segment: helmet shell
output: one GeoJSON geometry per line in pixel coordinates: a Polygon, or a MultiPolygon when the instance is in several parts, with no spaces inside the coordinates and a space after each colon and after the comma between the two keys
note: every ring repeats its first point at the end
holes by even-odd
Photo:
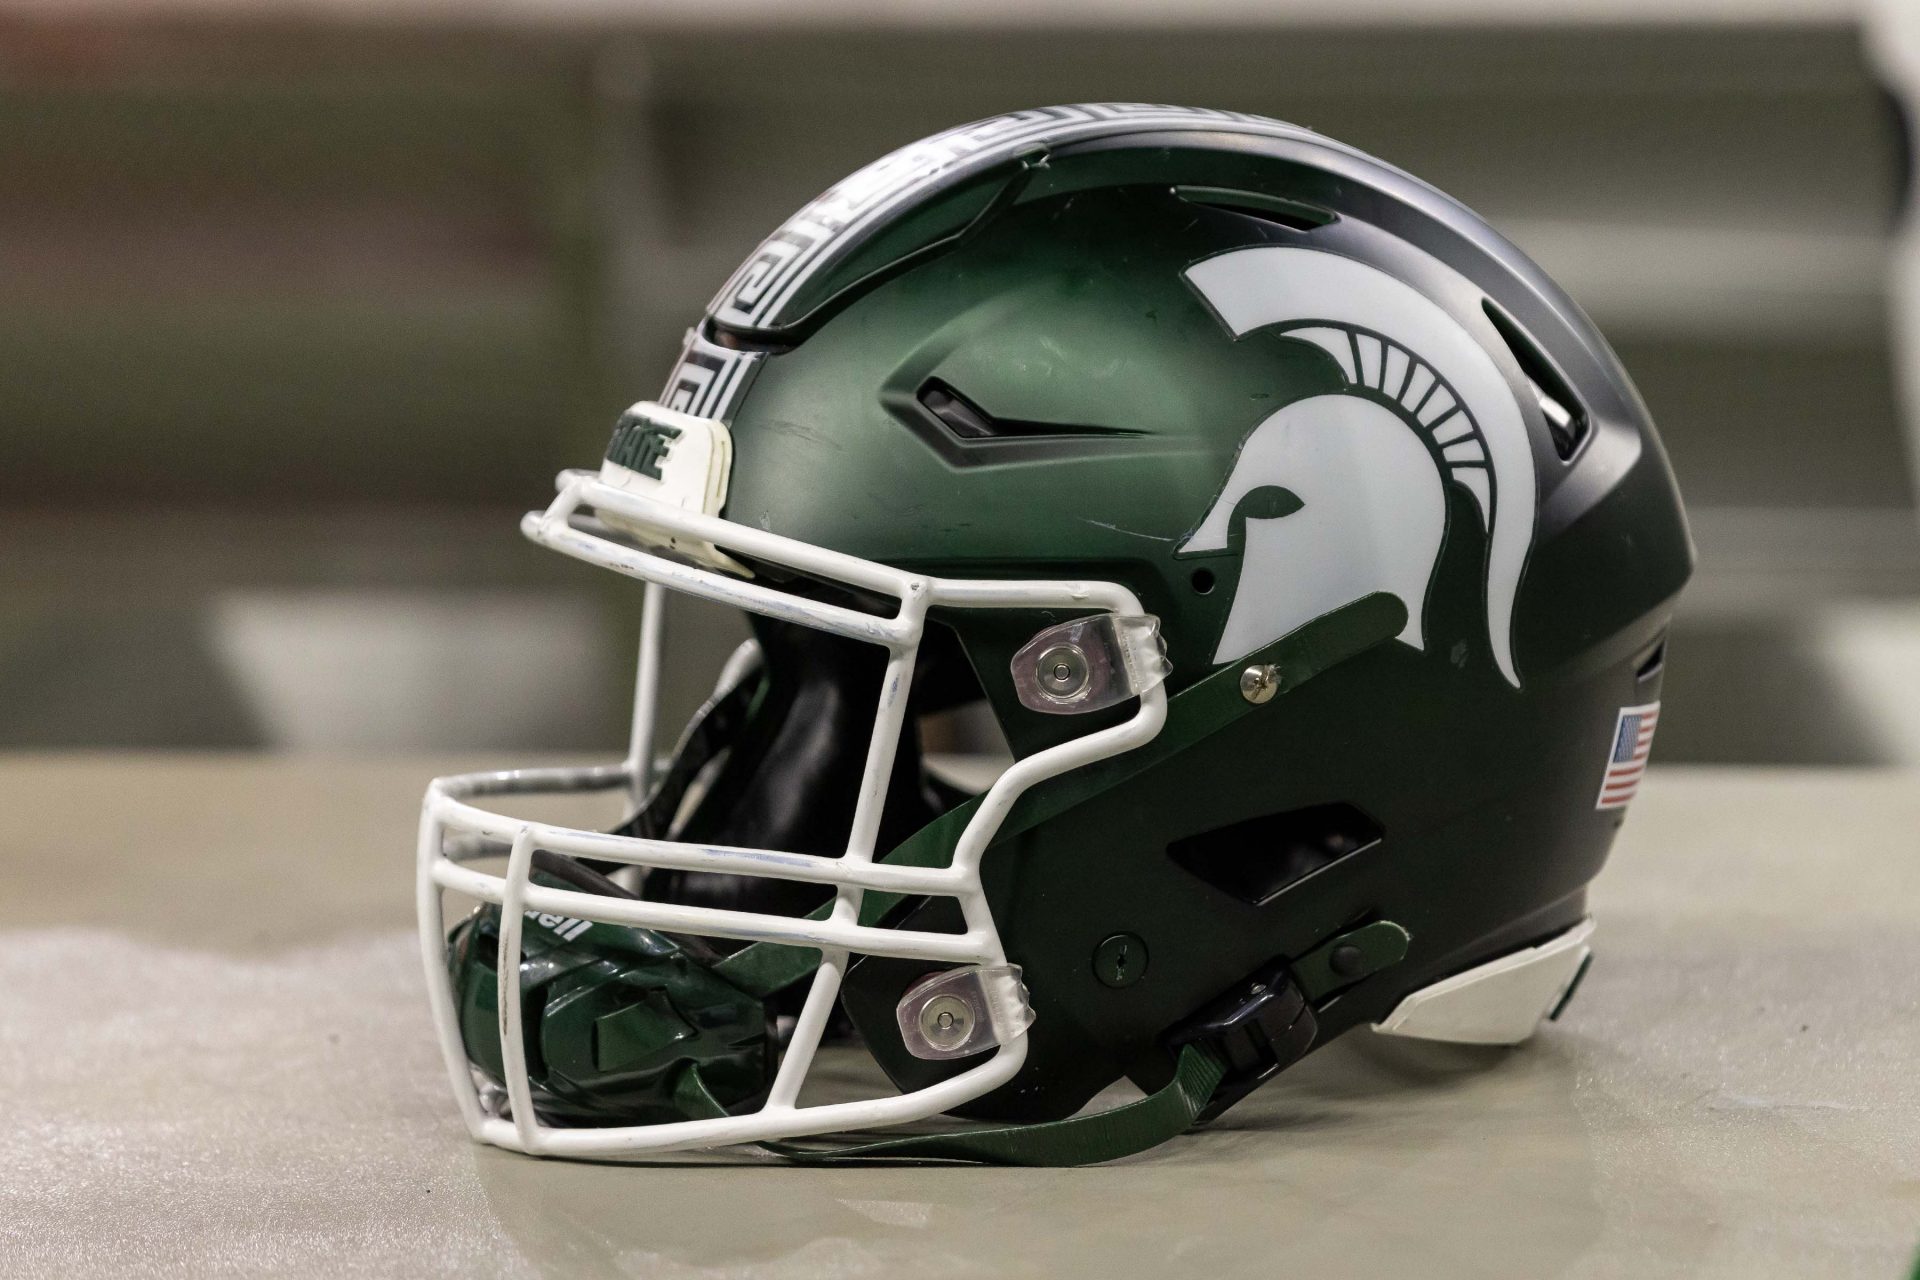
{"type": "MultiPolygon", "coordinates": [[[[1317,575],[1403,596],[1410,628],[1131,779],[990,849],[982,871],[1009,957],[1025,967],[1037,1014],[1027,1069],[974,1111],[1024,1120],[1066,1115],[1122,1072],[1152,1086],[1166,1077],[1166,1031],[1251,970],[1369,918],[1393,919],[1412,935],[1406,960],[1357,984],[1320,1011],[1322,1038],[1383,1015],[1408,991],[1576,921],[1622,815],[1595,802],[1621,709],[1658,701],[1663,631],[1694,559],[1678,492],[1644,404],[1593,324],[1536,266],[1465,207],[1391,166],[1294,126],[1227,114],[1110,106],[1020,112],[917,144],[821,197],[742,266],[693,336],[664,399],[729,420],[735,447],[727,518],[866,558],[943,576],[1118,581],[1163,622],[1174,696],[1237,656],[1225,642],[1236,614],[1317,575]],[[1388,318],[1373,329],[1339,320],[1345,295],[1284,323],[1235,329],[1193,274],[1198,264],[1253,249],[1325,255],[1356,279],[1383,279],[1445,322],[1493,380],[1460,395],[1474,415],[1511,417],[1520,461],[1494,477],[1492,501],[1449,466],[1448,441],[1362,359],[1367,334],[1439,365],[1388,318]],[[1277,473],[1230,489],[1263,424],[1371,388],[1370,414],[1396,414],[1434,466],[1433,548],[1413,588],[1372,580],[1368,565],[1402,563],[1403,503],[1367,489],[1370,452],[1325,426],[1378,514],[1325,526],[1339,535],[1301,539],[1286,522],[1336,507],[1277,473]],[[1328,812],[1348,824],[1325,838],[1353,846],[1266,895],[1218,867],[1258,867],[1328,812]],[[1494,506],[1530,516],[1504,620],[1496,608],[1494,506]],[[1119,932],[1141,940],[1150,960],[1141,980],[1118,990],[1098,980],[1094,953],[1119,932]],[[1309,321],[1356,334],[1352,363],[1309,321]],[[1200,536],[1223,498],[1225,537],[1200,536]],[[1271,555],[1268,532],[1290,532],[1285,560],[1271,555]],[[1574,415],[1572,448],[1550,410],[1574,415]]],[[[1125,716],[1042,716],[1019,706],[1007,662],[1028,637],[1063,617],[1043,610],[942,613],[1017,755],[1125,716]]],[[[925,967],[867,958],[849,973],[846,999],[876,1055],[905,1088],[955,1069],[906,1057],[888,1029],[893,1000],[925,967]]],[[[951,904],[922,907],[912,927],[935,927],[951,904]]]]}

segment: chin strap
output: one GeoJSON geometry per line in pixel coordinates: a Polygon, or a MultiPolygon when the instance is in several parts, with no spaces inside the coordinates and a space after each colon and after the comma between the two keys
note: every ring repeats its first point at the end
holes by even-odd
{"type": "MultiPolygon", "coordinates": [[[[1144,1152],[1217,1115],[1308,1052],[1317,1040],[1318,1026],[1312,1001],[1324,992],[1319,975],[1325,950],[1349,953],[1337,966],[1355,971],[1393,963],[1404,954],[1407,934],[1400,926],[1382,920],[1350,931],[1294,963],[1276,962],[1222,994],[1179,1027],[1167,1043],[1177,1054],[1172,1079],[1140,1101],[1056,1121],[997,1127],[977,1127],[881,1139],[812,1144],[770,1142],[758,1144],[766,1151],[798,1163],[825,1164],[888,1161],[952,1161],[1002,1165],[1074,1166],[1106,1162],[1144,1152]]],[[[697,1065],[683,1069],[673,1093],[674,1104],[691,1118],[715,1118],[729,1114],[708,1089],[697,1065]]]]}
{"type": "MultiPolygon", "coordinates": [[[[1209,1046],[1195,1042],[1182,1047],[1172,1079],[1160,1089],[1140,1100],[1107,1110],[1045,1123],[964,1129],[842,1144],[759,1143],[764,1150],[797,1163],[824,1165],[884,1161],[952,1161],[1001,1165],[1078,1166],[1114,1160],[1149,1150],[1188,1129],[1207,1108],[1228,1072],[1224,1060],[1209,1046]]],[[[696,1066],[683,1071],[674,1101],[692,1118],[716,1118],[728,1114],[705,1087],[696,1066]]]]}

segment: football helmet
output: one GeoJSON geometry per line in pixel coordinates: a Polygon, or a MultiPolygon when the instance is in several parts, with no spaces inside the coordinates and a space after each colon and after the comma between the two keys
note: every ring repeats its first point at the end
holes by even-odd
{"type": "Polygon", "coordinates": [[[1645,408],[1596,328],[1538,268],[1470,211],[1405,173],[1305,129],[1233,112],[1107,103],[1012,112],[918,141],[854,174],[794,215],[733,274],[690,334],[663,393],[621,415],[599,468],[562,474],[557,499],[521,525],[531,540],[645,584],[632,740],[624,763],[443,778],[428,789],[418,847],[418,921],[433,1011],[461,1112],[476,1139],[535,1154],[608,1158],[748,1142],[800,1159],[923,1158],[1071,1164],[1132,1153],[1217,1113],[1312,1049],[1351,1029],[1472,1042],[1517,1043],[1567,999],[1589,955],[1586,897],[1637,785],[1657,721],[1666,627],[1693,560],[1677,488],[1645,408]],[[656,759],[654,721],[666,598],[678,592],[745,611],[753,633],[671,751],[656,759]],[[920,730],[931,714],[979,704],[999,728],[1013,762],[980,789],[929,765],[920,730]],[[628,792],[629,818],[609,832],[504,816],[500,797],[594,790],[628,792]],[[823,1040],[840,1038],[872,1058],[872,1088],[808,1093],[823,1040]],[[970,1122],[854,1143],[847,1135],[945,1114],[970,1122]],[[1101,1112],[1086,1104],[1123,1079],[1145,1096],[1101,1112]],[[448,890],[481,904],[448,930],[448,890]]]}

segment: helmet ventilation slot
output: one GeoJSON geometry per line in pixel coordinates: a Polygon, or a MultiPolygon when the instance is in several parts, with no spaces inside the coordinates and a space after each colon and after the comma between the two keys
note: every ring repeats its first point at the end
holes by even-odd
{"type": "Polygon", "coordinates": [[[719,323],[710,317],[705,317],[699,326],[701,336],[710,343],[729,350],[773,354],[781,354],[792,350],[799,344],[796,340],[757,330],[749,330],[719,323]]]}
{"type": "Polygon", "coordinates": [[[1644,682],[1657,676],[1663,671],[1667,637],[1663,634],[1647,655],[1639,664],[1636,670],[1636,682],[1644,682]]]}
{"type": "Polygon", "coordinates": [[[1260,816],[1178,840],[1168,846],[1169,856],[1185,870],[1223,892],[1252,905],[1265,905],[1295,884],[1335,862],[1378,844],[1385,833],[1378,823],[1350,803],[1331,803],[1260,816]]]}
{"type": "Polygon", "coordinates": [[[923,382],[914,399],[924,414],[934,420],[952,437],[967,443],[1008,439],[1089,436],[1133,436],[1141,433],[1128,429],[1089,425],[998,418],[965,397],[947,383],[935,378],[923,382]]]}
{"type": "Polygon", "coordinates": [[[1338,216],[1327,210],[1295,200],[1250,191],[1196,186],[1174,187],[1175,195],[1182,200],[1283,227],[1296,232],[1308,232],[1335,222],[1338,216]]]}
{"type": "Polygon", "coordinates": [[[956,436],[962,439],[989,439],[1002,435],[999,425],[991,417],[946,385],[936,380],[930,380],[920,390],[918,399],[923,408],[956,436]]]}
{"type": "Polygon", "coordinates": [[[1483,309],[1518,363],[1545,419],[1558,457],[1564,462],[1572,459],[1591,432],[1589,416],[1565,379],[1512,318],[1490,301],[1484,301],[1483,309]]]}

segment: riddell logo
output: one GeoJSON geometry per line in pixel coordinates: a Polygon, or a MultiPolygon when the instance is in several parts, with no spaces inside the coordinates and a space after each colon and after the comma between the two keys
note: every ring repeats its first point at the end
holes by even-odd
{"type": "Polygon", "coordinates": [[[660,464],[668,457],[673,443],[681,434],[680,429],[629,412],[623,415],[617,424],[606,453],[606,460],[643,476],[657,480],[662,478],[660,464]]]}
{"type": "Polygon", "coordinates": [[[524,914],[528,920],[552,932],[562,940],[570,942],[576,939],[590,927],[592,922],[570,917],[527,910],[524,914]]]}

